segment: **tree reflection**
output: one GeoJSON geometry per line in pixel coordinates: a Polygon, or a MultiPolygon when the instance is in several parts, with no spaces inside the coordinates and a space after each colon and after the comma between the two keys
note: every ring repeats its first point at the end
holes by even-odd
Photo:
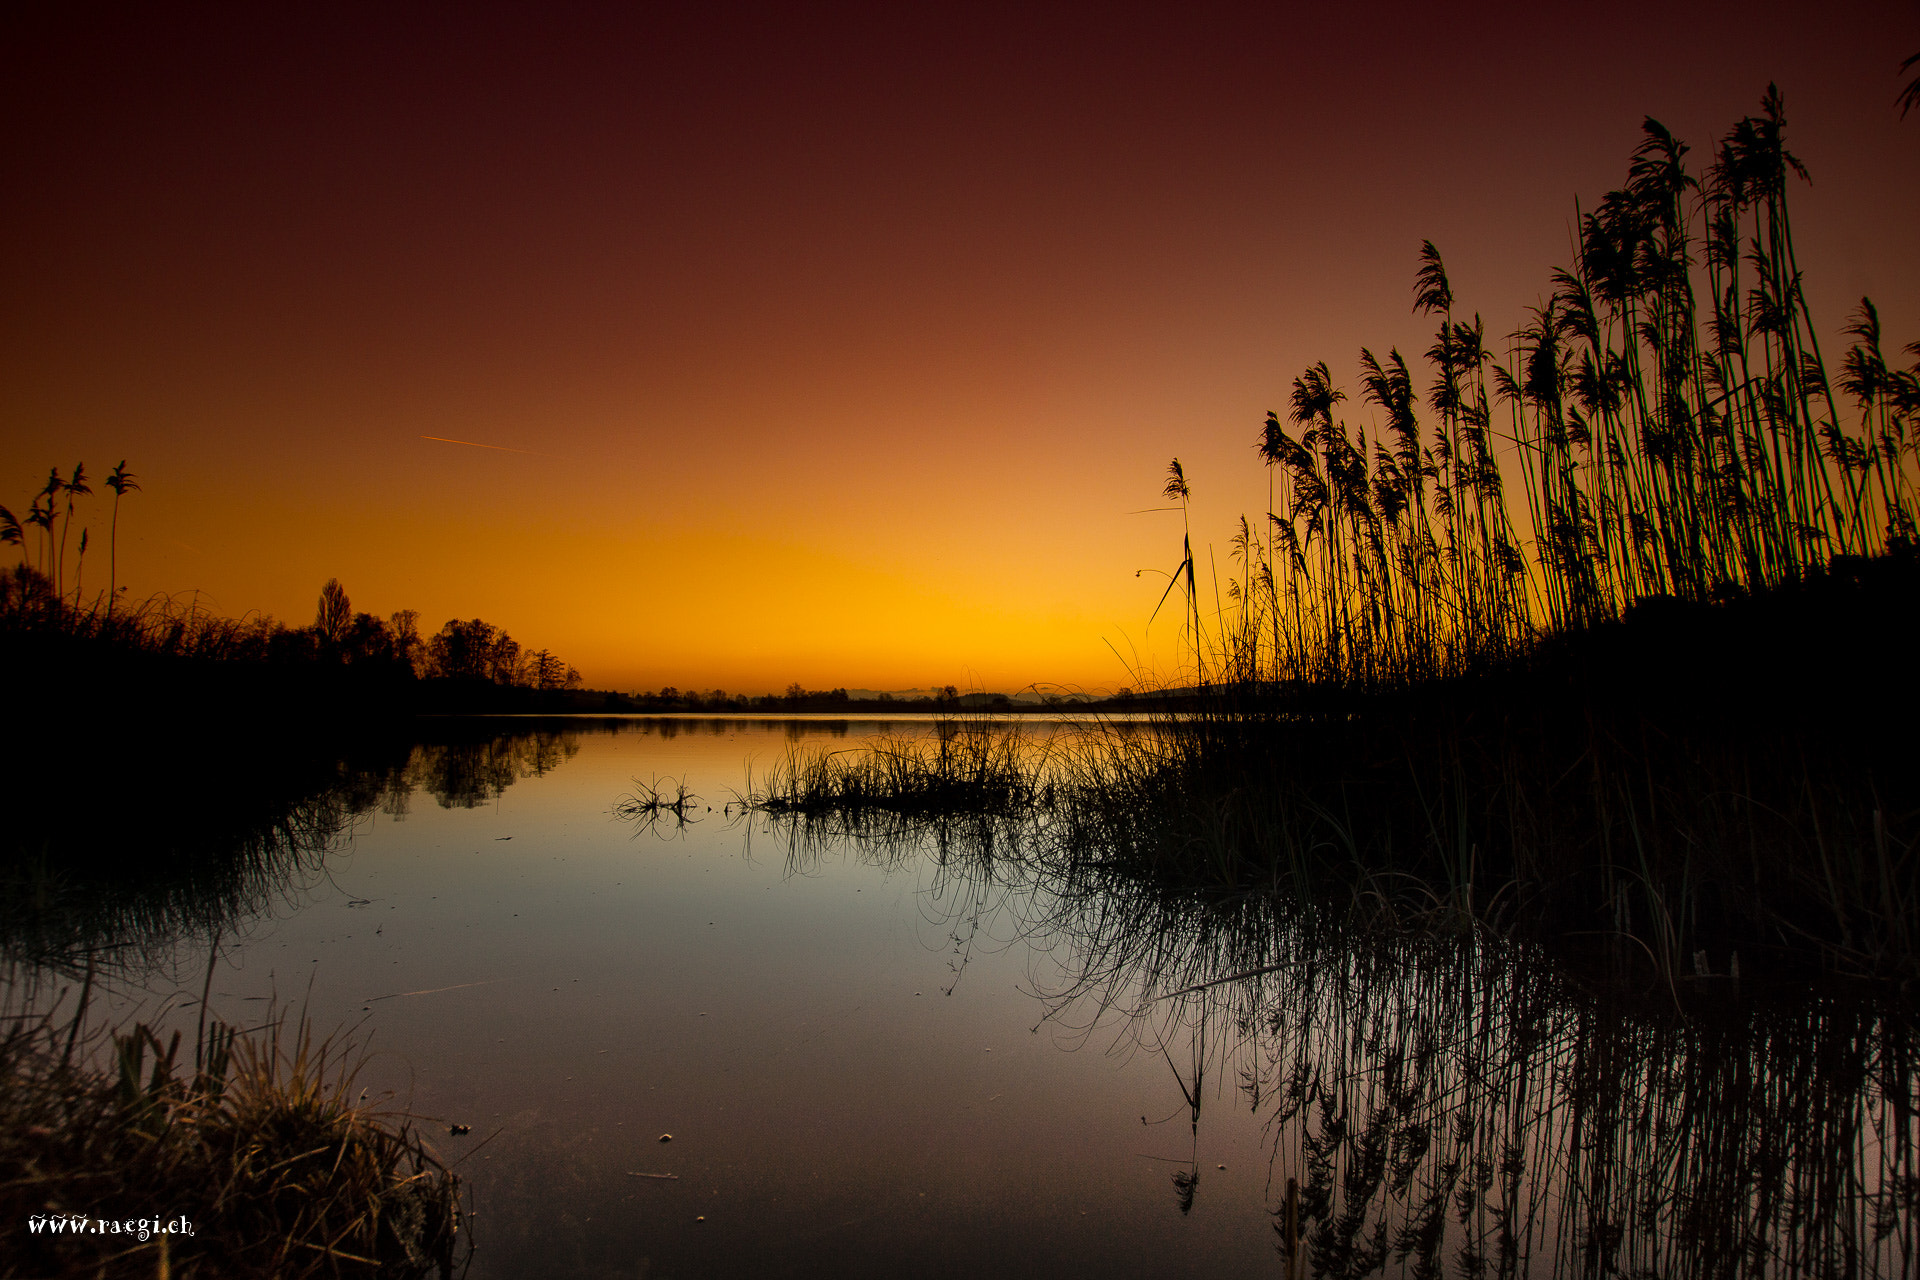
{"type": "Polygon", "coordinates": [[[324,878],[328,860],[346,846],[359,823],[376,813],[403,818],[417,790],[432,795],[443,808],[472,808],[492,801],[517,780],[551,772],[578,751],[577,731],[498,732],[483,725],[448,726],[436,741],[376,740],[334,753],[260,742],[215,743],[189,738],[145,744],[139,768],[82,777],[64,774],[10,787],[10,831],[0,849],[0,963],[78,976],[92,968],[147,973],[170,963],[179,943],[229,935],[281,904],[296,902],[324,878]],[[180,804],[218,786],[218,803],[196,803],[193,823],[180,821],[180,804]]]}
{"type": "Polygon", "coordinates": [[[420,789],[435,797],[441,808],[478,808],[498,798],[506,788],[523,778],[544,776],[572,757],[579,749],[577,732],[535,730],[531,733],[501,734],[475,740],[416,745],[406,768],[404,795],[420,789]]]}

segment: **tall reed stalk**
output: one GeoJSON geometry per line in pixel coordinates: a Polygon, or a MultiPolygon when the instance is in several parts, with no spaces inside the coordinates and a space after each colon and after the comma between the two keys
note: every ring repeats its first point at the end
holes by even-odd
{"type": "Polygon", "coordinates": [[[1920,342],[1907,347],[1911,368],[1889,366],[1872,301],[1861,299],[1838,383],[1853,411],[1837,401],[1810,314],[1786,203],[1790,176],[1807,170],[1785,147],[1782,99],[1770,86],[1760,110],[1727,133],[1703,179],[1686,168],[1687,147],[1649,118],[1623,187],[1579,215],[1576,259],[1553,276],[1551,296],[1496,353],[1478,315],[1463,319],[1439,251],[1426,242],[1416,280],[1415,310],[1437,320],[1425,401],[1401,352],[1360,351],[1362,399],[1375,413],[1372,427],[1348,424],[1337,408],[1348,399],[1323,361],[1294,380],[1287,419],[1270,412],[1256,449],[1277,480],[1262,534],[1243,520],[1233,545],[1238,569],[1216,629],[1192,643],[1198,683],[1396,686],[1481,670],[1527,651],[1542,632],[1584,629],[1658,596],[1703,603],[1799,582],[1837,557],[1869,556],[1916,545],[1915,473],[1920,453],[1920,342]]]}

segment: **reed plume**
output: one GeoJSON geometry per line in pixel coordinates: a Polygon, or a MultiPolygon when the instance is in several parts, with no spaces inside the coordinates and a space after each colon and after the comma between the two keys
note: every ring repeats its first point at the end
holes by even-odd
{"type": "Polygon", "coordinates": [[[1758,111],[1727,132],[1703,178],[1687,168],[1687,146],[1649,117],[1622,186],[1579,214],[1574,262],[1553,274],[1551,294],[1495,352],[1480,316],[1462,317],[1439,249],[1423,242],[1414,284],[1414,310],[1438,322],[1425,358],[1431,377],[1423,397],[1401,352],[1360,350],[1361,394],[1375,425],[1351,425],[1338,410],[1347,397],[1324,361],[1294,379],[1287,418],[1270,412],[1255,447],[1275,483],[1260,537],[1245,522],[1233,545],[1237,569],[1215,630],[1200,636],[1189,538],[1183,560],[1198,684],[1388,688],[1489,669],[1528,652],[1543,634],[1591,628],[1656,597],[1705,603],[1799,583],[1836,560],[1914,548],[1920,369],[1889,366],[1874,305],[1862,298],[1836,383],[1830,376],[1808,308],[1787,205],[1789,179],[1808,172],[1784,144],[1786,122],[1780,94],[1770,86],[1758,111]],[[1858,411],[1843,413],[1836,386],[1858,411]]]}

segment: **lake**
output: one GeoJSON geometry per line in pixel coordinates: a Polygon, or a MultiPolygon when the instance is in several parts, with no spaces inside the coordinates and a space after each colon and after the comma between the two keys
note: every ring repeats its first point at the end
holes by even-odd
{"type": "MultiPolygon", "coordinates": [[[[419,741],[388,743],[236,833],[211,813],[246,809],[245,797],[213,793],[172,820],[222,845],[203,874],[54,923],[11,914],[13,1003],[70,1001],[78,948],[119,944],[96,1020],[165,1016],[191,1028],[210,971],[210,1012],[244,1028],[288,1009],[367,1051],[355,1086],[415,1113],[469,1190],[474,1276],[924,1275],[1286,1275],[1289,1231],[1298,1230],[1304,1274],[1912,1274],[1916,1264],[1916,1046],[1908,1021],[1855,992],[1703,980],[1666,992],[1603,993],[1531,955],[1473,939],[1360,939],[1284,917],[1260,897],[1196,902],[1161,886],[1072,879],[991,824],[918,825],[856,835],[740,812],[736,797],[790,752],[845,751],[956,732],[938,721],[682,717],[422,723],[419,741]],[[622,797],[684,787],[697,798],[680,812],[618,817],[622,797]]],[[[1035,749],[1086,726],[1027,720],[1017,730],[1035,749]]]]}

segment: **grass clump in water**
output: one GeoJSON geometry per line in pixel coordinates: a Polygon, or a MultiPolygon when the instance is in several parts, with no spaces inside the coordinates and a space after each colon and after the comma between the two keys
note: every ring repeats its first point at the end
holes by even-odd
{"type": "Polygon", "coordinates": [[[914,819],[974,816],[1011,817],[1032,811],[1046,790],[1044,764],[1038,764],[1018,731],[943,721],[931,741],[887,739],[857,750],[792,752],[773,767],[764,785],[741,797],[747,808],[777,817],[858,819],[882,814],[914,819]]]}
{"type": "Polygon", "coordinates": [[[19,1017],[0,1037],[0,1212],[6,1223],[11,1274],[80,1277],[451,1276],[459,1226],[458,1179],[432,1154],[408,1119],[355,1103],[352,1091],[360,1060],[335,1037],[317,1039],[305,1020],[291,1031],[280,1021],[249,1035],[214,1022],[186,1065],[178,1031],[166,1043],[144,1022],[113,1036],[113,1066],[104,1071],[75,1060],[73,1030],[19,1017]],[[122,1225],[103,1234],[53,1231],[47,1220],[83,1218],[122,1225]],[[193,1232],[155,1230],[184,1219],[193,1232]]]}

